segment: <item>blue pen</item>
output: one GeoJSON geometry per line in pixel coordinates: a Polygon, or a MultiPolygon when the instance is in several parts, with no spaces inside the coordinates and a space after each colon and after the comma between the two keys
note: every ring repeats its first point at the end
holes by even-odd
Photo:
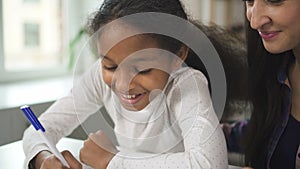
{"type": "Polygon", "coordinates": [[[29,106],[25,105],[20,108],[24,113],[27,118],[34,127],[40,134],[40,135],[44,140],[52,153],[61,161],[63,165],[69,168],[70,168],[69,164],[67,162],[60,152],[58,150],[51,140],[52,139],[49,139],[45,133],[46,131],[45,129],[39,121],[29,106]]]}

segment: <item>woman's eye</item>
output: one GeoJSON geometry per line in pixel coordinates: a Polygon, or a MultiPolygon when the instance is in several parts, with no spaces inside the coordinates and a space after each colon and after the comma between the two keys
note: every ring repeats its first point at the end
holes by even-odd
{"type": "Polygon", "coordinates": [[[137,69],[138,74],[146,74],[152,71],[152,68],[148,68],[150,69],[143,69],[141,70],[137,69]]]}
{"type": "Polygon", "coordinates": [[[109,71],[113,71],[117,69],[117,66],[103,66],[104,69],[109,71]]]}
{"type": "Polygon", "coordinates": [[[252,5],[254,2],[254,0],[241,0],[245,2],[246,2],[247,5],[252,5]]]}
{"type": "Polygon", "coordinates": [[[245,1],[247,5],[250,5],[254,3],[254,0],[242,0],[245,1]]]}
{"type": "MultiPolygon", "coordinates": [[[[285,0],[265,0],[266,2],[273,3],[280,3],[284,1],[285,0]]],[[[255,1],[253,0],[241,0],[246,2],[250,4],[251,4],[255,1]]]]}

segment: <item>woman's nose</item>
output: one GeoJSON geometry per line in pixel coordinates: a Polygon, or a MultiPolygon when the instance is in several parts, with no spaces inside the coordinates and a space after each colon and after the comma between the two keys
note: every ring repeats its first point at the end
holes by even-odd
{"type": "Polygon", "coordinates": [[[256,29],[260,29],[266,25],[271,22],[271,19],[268,13],[267,6],[266,2],[263,0],[255,0],[252,5],[247,5],[247,18],[249,21],[252,28],[258,30],[256,29]]]}

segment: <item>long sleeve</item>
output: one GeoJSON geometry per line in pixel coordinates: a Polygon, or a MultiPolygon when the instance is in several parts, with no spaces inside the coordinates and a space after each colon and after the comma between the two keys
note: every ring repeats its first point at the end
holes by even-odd
{"type": "MultiPolygon", "coordinates": [[[[58,100],[45,112],[39,117],[40,122],[42,123],[46,130],[46,134],[49,135],[49,138],[52,138],[54,143],[56,143],[63,137],[68,135],[82,122],[90,115],[98,110],[102,105],[99,95],[101,95],[101,90],[96,90],[98,86],[99,81],[97,78],[99,73],[97,67],[100,62],[96,62],[87,73],[75,82],[71,91],[67,96],[62,98],[58,100]]],[[[23,137],[23,147],[26,157],[25,165],[28,166],[29,161],[39,152],[43,150],[49,150],[48,148],[35,130],[31,125],[29,128],[25,130],[23,137]]]]}
{"type": "MultiPolygon", "coordinates": [[[[210,136],[208,140],[202,143],[199,140],[199,131],[202,131],[196,127],[189,133],[185,139],[185,143],[191,147],[185,150],[185,152],[171,153],[156,155],[150,158],[143,158],[139,159],[131,158],[127,158],[128,154],[122,154],[122,152],[116,155],[110,163],[107,169],[117,169],[115,168],[124,169],[161,169],[165,168],[191,169],[223,169],[228,168],[227,153],[224,139],[222,131],[219,127],[215,129],[212,136],[210,136]]],[[[142,156],[143,154],[139,155],[142,156]]]]}
{"type": "MultiPolygon", "coordinates": [[[[158,169],[162,168],[197,169],[221,169],[228,168],[228,162],[225,138],[219,124],[219,121],[214,111],[211,100],[205,77],[197,72],[193,71],[189,72],[184,69],[184,77],[177,77],[170,90],[166,96],[169,101],[168,108],[169,117],[175,114],[175,122],[169,126],[174,126],[178,125],[180,138],[182,138],[183,146],[184,147],[182,151],[177,150],[173,152],[170,151],[164,152],[165,148],[159,153],[149,153],[149,151],[153,150],[164,140],[171,146],[174,142],[171,141],[172,136],[160,137],[153,141],[153,144],[149,143],[149,147],[147,148],[143,145],[142,149],[147,149],[148,152],[142,154],[140,151],[134,152],[125,152],[121,151],[113,158],[108,167],[110,169],[127,169],[158,169]]],[[[153,124],[153,129],[160,124],[157,118],[153,124]]],[[[156,130],[157,134],[162,134],[162,128],[158,127],[156,130]]],[[[149,122],[144,130],[145,132],[151,124],[149,122]]],[[[121,129],[126,128],[126,127],[122,125],[121,129]]],[[[130,141],[129,141],[124,145],[127,146],[130,141]]],[[[140,144],[137,141],[136,145],[140,144]]],[[[165,117],[160,118],[165,119],[165,117]]],[[[125,133],[121,131],[120,133],[125,133]]]]}

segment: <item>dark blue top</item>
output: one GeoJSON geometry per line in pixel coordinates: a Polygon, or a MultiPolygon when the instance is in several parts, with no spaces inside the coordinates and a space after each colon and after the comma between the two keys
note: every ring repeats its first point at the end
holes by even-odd
{"type": "MultiPolygon", "coordinates": [[[[292,95],[291,96],[292,91],[290,87],[285,83],[286,78],[287,80],[288,65],[294,62],[295,59],[293,55],[291,57],[288,52],[287,59],[282,64],[281,68],[277,75],[278,82],[282,84],[282,87],[287,93],[285,100],[286,100],[284,107],[283,113],[281,119],[281,124],[276,131],[272,137],[268,150],[266,160],[262,153],[257,155],[261,155],[262,160],[258,161],[258,164],[253,164],[255,169],[274,169],[278,168],[287,169],[296,169],[295,162],[298,169],[300,165],[300,143],[299,139],[300,135],[299,133],[300,129],[299,125],[299,121],[297,127],[293,126],[291,127],[290,125],[295,125],[296,121],[290,114],[291,103],[292,95]],[[277,157],[273,157],[275,152],[277,157]],[[285,162],[284,159],[288,159],[285,162]],[[283,143],[278,143],[281,141],[283,143]],[[289,126],[287,126],[289,122],[289,126]],[[284,163],[284,165],[280,164],[284,163]]],[[[230,133],[225,133],[226,139],[229,142],[228,147],[229,151],[243,152],[240,147],[238,139],[244,134],[244,129],[247,125],[247,121],[245,122],[237,122],[232,125],[230,133]]]]}
{"type": "Polygon", "coordinates": [[[287,125],[278,143],[271,159],[271,169],[295,169],[295,161],[297,154],[298,147],[300,143],[300,122],[295,119],[291,114],[290,116],[287,125]]]}

